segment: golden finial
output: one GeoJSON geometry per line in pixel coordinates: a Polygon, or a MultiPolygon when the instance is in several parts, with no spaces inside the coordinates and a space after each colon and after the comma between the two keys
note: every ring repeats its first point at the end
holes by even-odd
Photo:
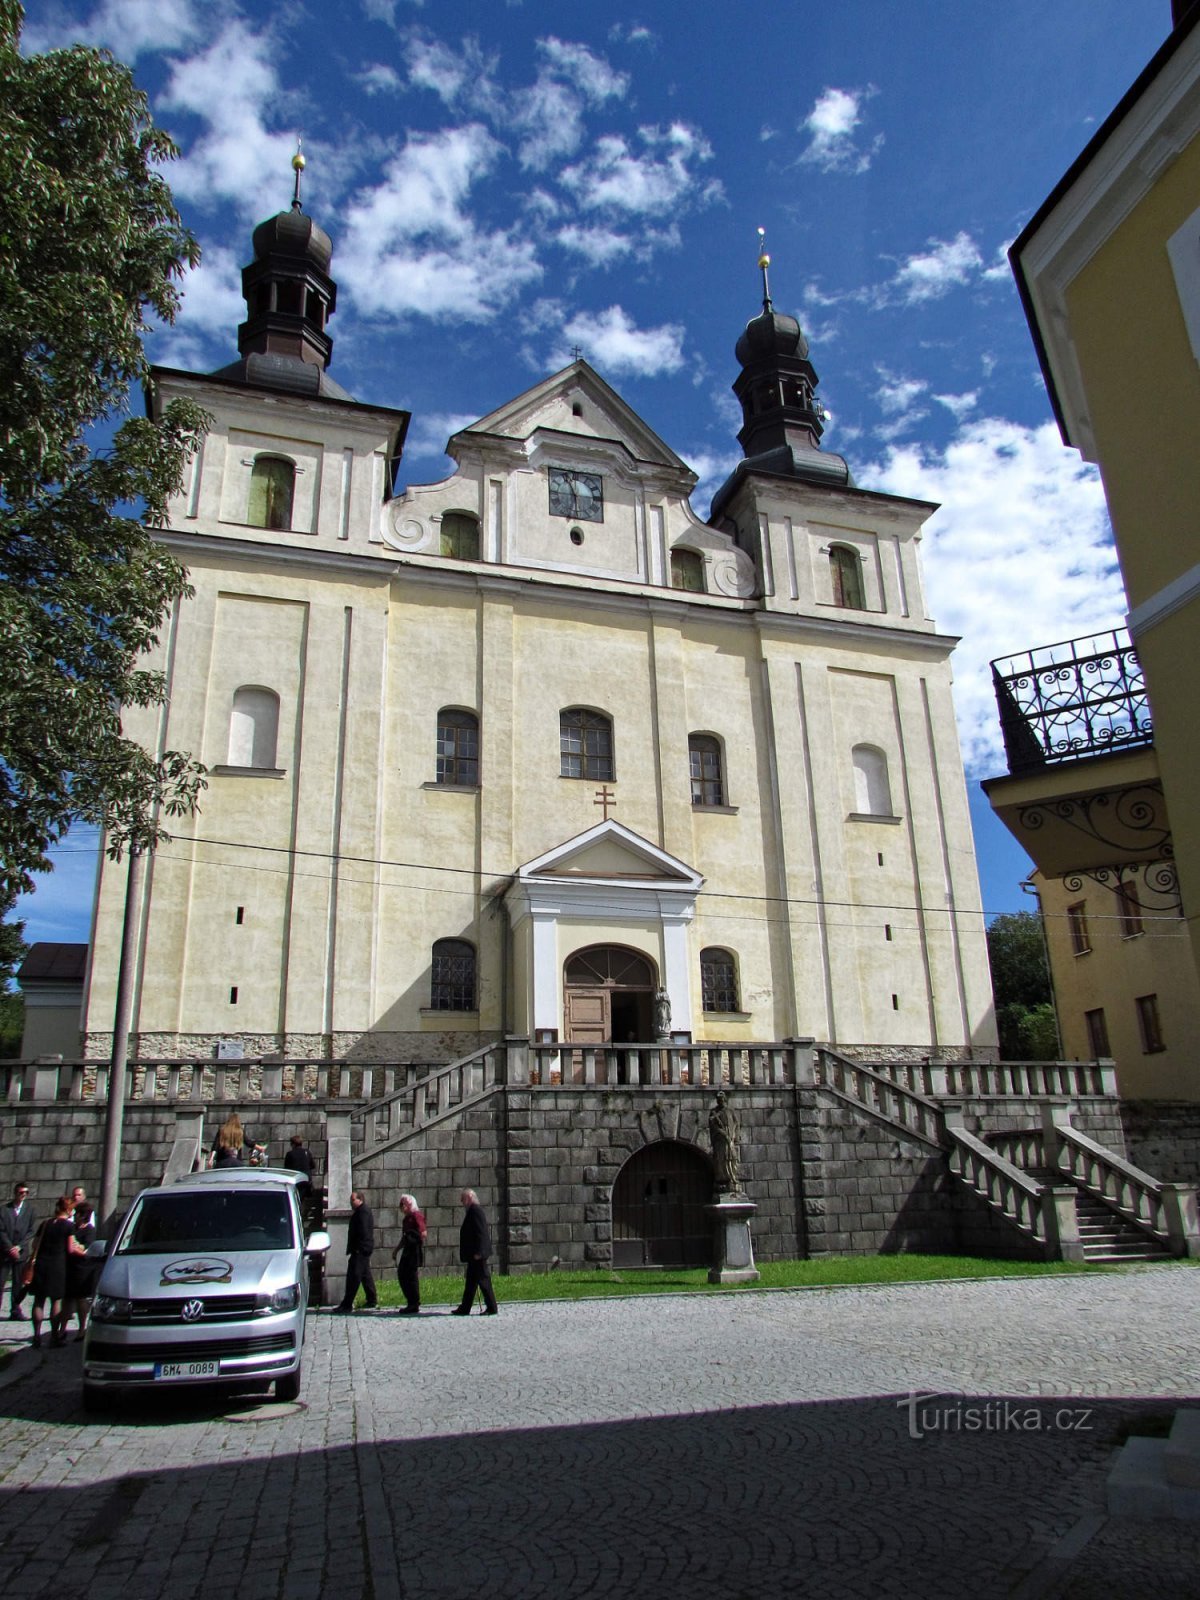
{"type": "Polygon", "coordinates": [[[301,207],[301,176],[306,166],[306,160],[302,152],[302,140],[298,135],[296,151],[291,160],[291,165],[295,173],[295,183],[292,207],[298,211],[301,207]]]}
{"type": "Polygon", "coordinates": [[[773,308],[769,293],[768,270],[771,259],[765,248],[765,228],[759,227],[757,231],[759,242],[758,266],[762,273],[763,283],[763,304],[764,312],[771,312],[773,308]]]}

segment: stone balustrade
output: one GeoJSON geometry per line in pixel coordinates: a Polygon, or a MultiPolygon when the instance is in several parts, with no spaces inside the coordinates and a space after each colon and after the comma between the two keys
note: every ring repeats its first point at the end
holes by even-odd
{"type": "Polygon", "coordinates": [[[949,1169],[991,1207],[999,1212],[1044,1247],[1049,1242],[1044,1205],[1046,1186],[1033,1178],[978,1137],[953,1120],[946,1124],[949,1169]]]}
{"type": "Polygon", "coordinates": [[[939,1146],[944,1143],[942,1111],[934,1100],[872,1065],[860,1063],[823,1047],[815,1051],[815,1080],[818,1085],[834,1090],[862,1107],[900,1126],[927,1143],[939,1146]]]}
{"type": "Polygon", "coordinates": [[[1196,1186],[1161,1182],[1067,1123],[1058,1123],[1055,1129],[1059,1140],[1058,1167],[1132,1221],[1156,1235],[1175,1255],[1200,1256],[1200,1221],[1196,1186]]]}
{"type": "Polygon", "coordinates": [[[1118,1096],[1115,1063],[1110,1058],[1091,1061],[995,1062],[939,1061],[932,1059],[912,1062],[880,1061],[867,1062],[876,1072],[913,1091],[934,1098],[1005,1098],[1038,1099],[1049,1097],[1118,1096]]]}
{"type": "Polygon", "coordinates": [[[723,1087],[782,1087],[802,1081],[808,1070],[810,1041],[761,1044],[713,1043],[697,1044],[533,1044],[528,1047],[530,1085],[590,1089],[599,1086],[713,1089],[723,1087]]]}

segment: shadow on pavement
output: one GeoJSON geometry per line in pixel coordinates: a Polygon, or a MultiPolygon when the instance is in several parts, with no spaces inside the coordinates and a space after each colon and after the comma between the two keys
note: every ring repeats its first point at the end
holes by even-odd
{"type": "MultiPolygon", "coordinates": [[[[1196,1600],[1200,1529],[1184,1524],[1095,1524],[1090,1541],[1051,1585],[1045,1559],[1085,1515],[1101,1512],[1113,1445],[1133,1427],[1159,1427],[1180,1401],[942,1395],[813,1402],[584,1425],[478,1432],[464,1413],[459,1435],[322,1449],[317,1422],[301,1413],[273,1421],[265,1431],[231,1427],[228,1460],[95,1482],[95,1457],[86,1487],[0,1489],[6,1595],[23,1600],[86,1592],[92,1600],[235,1593],[243,1600],[409,1596],[432,1600],[617,1597],[621,1600],[757,1600],[905,1596],[929,1600],[1044,1595],[1076,1600],[1196,1600]]],[[[69,1395],[38,1388],[35,1376],[0,1393],[0,1412],[75,1429],[70,1452],[87,1450],[94,1428],[69,1395]]],[[[92,1449],[101,1447],[105,1428],[163,1429],[164,1451],[172,1423],[212,1420],[220,1400],[161,1396],[96,1427],[92,1449]]]]}

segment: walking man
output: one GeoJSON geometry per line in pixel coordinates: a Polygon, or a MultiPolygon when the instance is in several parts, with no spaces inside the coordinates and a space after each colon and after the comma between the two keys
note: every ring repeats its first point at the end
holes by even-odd
{"type": "Polygon", "coordinates": [[[15,1187],[11,1201],[0,1207],[0,1298],[2,1298],[5,1274],[11,1273],[10,1320],[25,1320],[20,1305],[27,1292],[21,1281],[22,1271],[29,1255],[30,1241],[34,1226],[33,1207],[28,1198],[29,1192],[27,1183],[19,1182],[15,1187]]]}
{"type": "Polygon", "coordinates": [[[374,1246],[374,1232],[373,1215],[361,1191],[353,1191],[351,1197],[352,1213],[347,1232],[347,1266],[345,1291],[342,1302],[334,1309],[340,1314],[353,1311],[355,1298],[360,1284],[366,1293],[366,1309],[374,1309],[377,1305],[377,1291],[371,1268],[371,1257],[374,1246]]]}
{"type": "Polygon", "coordinates": [[[460,1260],[467,1264],[462,1302],[451,1314],[463,1316],[469,1315],[477,1293],[482,1292],[485,1305],[484,1315],[496,1315],[498,1309],[491,1278],[489,1260],[492,1246],[487,1218],[474,1189],[463,1189],[460,1198],[465,1210],[460,1232],[460,1260]]]}

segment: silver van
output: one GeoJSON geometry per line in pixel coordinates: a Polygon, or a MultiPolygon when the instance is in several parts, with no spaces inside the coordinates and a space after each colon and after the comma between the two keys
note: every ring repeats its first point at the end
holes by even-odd
{"type": "Polygon", "coordinates": [[[282,1169],[224,1169],[197,1173],[169,1185],[143,1190],[132,1203],[108,1255],[98,1284],[83,1350],[83,1395],[85,1405],[112,1391],[233,1382],[273,1383],[278,1400],[293,1400],[299,1396],[308,1287],[308,1257],[329,1250],[329,1234],[318,1231],[305,1242],[296,1190],[305,1175],[282,1169]]]}

